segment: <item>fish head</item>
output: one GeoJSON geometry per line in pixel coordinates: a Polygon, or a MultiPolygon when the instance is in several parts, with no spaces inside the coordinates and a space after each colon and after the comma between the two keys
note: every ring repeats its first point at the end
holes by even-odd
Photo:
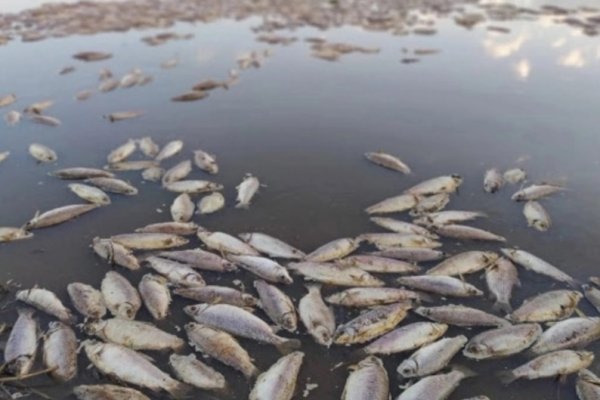
{"type": "Polygon", "coordinates": [[[186,306],[183,309],[186,314],[190,316],[194,316],[199,314],[203,312],[209,305],[207,304],[198,304],[194,305],[186,306]]]}
{"type": "Polygon", "coordinates": [[[99,321],[95,322],[92,322],[84,324],[82,329],[86,334],[90,336],[94,336],[101,332],[103,328],[103,322],[99,321]]]}
{"type": "Polygon", "coordinates": [[[409,359],[405,360],[398,366],[397,371],[402,377],[407,378],[413,377],[417,375],[418,370],[418,366],[416,361],[413,359],[409,359]]]}
{"type": "Polygon", "coordinates": [[[198,274],[194,272],[190,272],[183,277],[183,281],[184,281],[186,285],[191,286],[197,287],[200,286],[205,286],[205,282],[203,278],[198,274]]]}
{"type": "Polygon", "coordinates": [[[498,254],[494,252],[489,252],[487,251],[482,254],[483,261],[489,264],[494,263],[499,257],[499,255],[498,254]]]}
{"type": "Polygon", "coordinates": [[[294,312],[289,312],[291,313],[287,313],[282,316],[282,325],[286,330],[291,331],[295,331],[297,327],[297,320],[294,312]]]}
{"type": "Polygon", "coordinates": [[[281,270],[281,271],[277,273],[277,281],[281,283],[289,285],[289,284],[293,283],[293,280],[288,273],[287,270],[281,270]]]}
{"type": "Polygon", "coordinates": [[[256,306],[257,303],[256,298],[255,298],[251,295],[243,293],[241,296],[243,304],[248,307],[252,307],[256,306]]]}
{"type": "Polygon", "coordinates": [[[591,364],[594,359],[594,353],[589,351],[578,351],[576,352],[582,363],[589,365],[590,364],[591,364]]]}
{"type": "Polygon", "coordinates": [[[314,328],[314,334],[318,343],[325,346],[329,347],[332,343],[333,339],[331,332],[326,327],[319,325],[314,328]]]}
{"type": "Polygon", "coordinates": [[[454,181],[456,185],[458,185],[462,184],[463,180],[463,178],[458,174],[452,174],[451,177],[453,181],[454,181]]]}
{"type": "Polygon", "coordinates": [[[417,314],[426,317],[431,314],[431,310],[429,308],[423,307],[418,307],[413,311],[417,314]]]}
{"type": "Polygon", "coordinates": [[[21,355],[15,359],[8,362],[6,366],[7,371],[17,376],[24,375],[30,370],[34,360],[33,356],[27,355],[21,355]]]}
{"type": "Polygon", "coordinates": [[[469,354],[476,357],[479,356],[485,355],[489,353],[489,349],[486,345],[478,343],[471,343],[466,346],[464,350],[464,354],[469,354]]]}
{"type": "Polygon", "coordinates": [[[123,303],[118,306],[117,312],[117,316],[126,319],[130,320],[134,319],[135,315],[137,311],[137,307],[129,303],[123,303]]]}

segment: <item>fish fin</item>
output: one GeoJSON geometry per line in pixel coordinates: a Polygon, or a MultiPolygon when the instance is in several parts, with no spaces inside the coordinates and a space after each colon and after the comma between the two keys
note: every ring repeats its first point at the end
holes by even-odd
{"type": "Polygon", "coordinates": [[[511,371],[502,371],[497,373],[497,375],[499,379],[504,385],[508,385],[513,382],[519,378],[511,371]]]}
{"type": "Polygon", "coordinates": [[[186,398],[193,388],[189,385],[181,382],[175,381],[174,380],[174,384],[170,387],[165,389],[172,397],[174,399],[182,399],[186,398]]]}
{"type": "Polygon", "coordinates": [[[497,312],[498,313],[503,313],[510,314],[512,311],[512,306],[508,303],[506,302],[496,301],[492,307],[493,311],[497,312]]]}
{"type": "Polygon", "coordinates": [[[275,344],[280,353],[284,354],[288,354],[295,350],[299,349],[301,347],[301,343],[300,340],[296,339],[284,339],[275,344]]]}

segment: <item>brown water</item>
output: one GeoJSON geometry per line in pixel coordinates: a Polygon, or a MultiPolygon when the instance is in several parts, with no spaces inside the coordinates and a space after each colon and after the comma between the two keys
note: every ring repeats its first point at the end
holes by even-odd
{"type": "MultiPolygon", "coordinates": [[[[491,217],[474,224],[506,236],[510,246],[518,246],[544,258],[581,280],[600,273],[597,264],[600,254],[599,169],[600,41],[547,15],[482,23],[469,31],[447,18],[424,14],[436,24],[438,34],[397,36],[344,25],[324,31],[309,26],[278,33],[301,38],[322,36],[330,40],[382,49],[377,55],[350,54],[333,63],[311,57],[309,44],[300,40],[286,47],[257,43],[251,28],[261,25],[262,17],[215,19],[208,23],[179,23],[169,29],[181,34],[194,33],[194,38],[150,48],[139,39],[165,29],[66,37],[31,43],[12,42],[0,48],[0,94],[15,92],[20,102],[0,110],[19,109],[47,97],[57,102],[47,113],[60,118],[64,125],[55,129],[23,121],[13,129],[0,124],[0,150],[11,150],[11,155],[0,167],[0,226],[20,226],[38,211],[78,202],[63,182],[46,175],[56,168],[75,166],[104,166],[107,153],[127,139],[151,135],[160,145],[177,138],[185,142],[185,151],[164,163],[168,166],[191,156],[192,149],[203,148],[218,155],[221,171],[215,179],[224,184],[228,207],[219,213],[194,220],[208,229],[233,233],[263,231],[308,251],[330,240],[378,230],[361,210],[428,177],[459,172],[466,180],[447,208],[486,211],[491,217]],[[502,168],[525,167],[532,181],[564,182],[570,190],[544,202],[555,223],[547,234],[527,229],[520,204],[509,201],[515,186],[490,196],[482,191],[482,172],[492,166],[502,168]],[[272,47],[273,53],[260,68],[241,71],[239,83],[198,103],[174,103],[168,100],[202,79],[224,79],[240,53],[272,47]],[[137,66],[154,77],[153,84],[95,95],[82,103],[72,98],[77,91],[96,87],[99,67],[108,67],[119,77],[137,66]],[[248,211],[233,208],[235,187],[249,171],[266,184],[248,211]],[[380,150],[399,155],[415,172],[407,177],[370,165],[363,157],[364,151],[380,150]],[[59,161],[52,165],[37,165],[26,152],[31,142],[47,144],[58,152],[59,161]],[[73,52],[96,49],[115,53],[111,60],[86,64],[70,59],[73,52]],[[101,115],[131,109],[146,111],[142,118],[111,124],[101,115]],[[439,54],[423,56],[414,65],[399,62],[418,48],[439,49],[439,54]],[[162,70],[159,63],[175,56],[182,62],[174,69],[162,70]],[[488,24],[510,28],[508,35],[485,31],[488,24]],[[59,77],[56,72],[66,65],[75,65],[75,73],[59,77]]],[[[108,267],[88,248],[93,237],[128,232],[148,223],[168,220],[173,195],[141,179],[138,171],[119,174],[141,189],[136,197],[112,196],[113,204],[63,225],[37,231],[32,240],[0,245],[0,281],[14,280],[25,288],[38,284],[54,291],[67,303],[66,284],[77,280],[98,286],[108,267]]],[[[500,361],[474,363],[458,355],[453,362],[474,369],[480,376],[463,382],[450,400],[484,394],[493,399],[576,399],[573,377],[563,387],[550,380],[516,382],[508,387],[501,386],[494,373],[524,363],[524,355],[500,361]]],[[[306,359],[298,382],[298,399],[307,381],[319,385],[307,398],[332,399],[340,397],[348,371],[346,366],[330,371],[336,364],[350,360],[353,348],[321,348],[300,329],[306,359]]],[[[69,384],[56,385],[44,377],[30,381],[53,398],[66,398],[72,385],[108,380],[97,376],[82,355],[79,377],[69,384]]],[[[523,286],[514,293],[514,305],[532,295],[559,285],[520,270],[523,286]]],[[[250,387],[240,375],[212,360],[205,361],[225,375],[232,389],[228,399],[246,398],[250,387]]],[[[263,371],[279,357],[275,348],[241,340],[263,371]]],[[[180,310],[187,302],[175,298],[172,316],[159,326],[171,332],[189,320],[180,310]]],[[[207,282],[225,284],[240,278],[250,291],[253,278],[247,273],[223,275],[204,273],[207,282]]],[[[385,357],[393,397],[401,393],[395,369],[406,354],[385,357]]],[[[495,249],[495,245],[447,242],[445,248],[454,253],[467,249],[495,249]]],[[[297,301],[305,292],[300,277],[287,292],[297,301]]],[[[490,300],[464,302],[490,311],[490,300]]],[[[0,318],[11,323],[17,314],[11,307],[0,318]]],[[[338,309],[338,323],[355,315],[338,309]]],[[[584,301],[580,308],[591,316],[597,313],[584,301]]],[[[124,274],[136,284],[143,272],[124,274]]],[[[166,369],[166,354],[157,354],[158,364],[166,369]]],[[[482,289],[486,284],[476,276],[468,279],[482,289]]],[[[478,333],[452,328],[449,335],[478,333]]],[[[538,8],[540,2],[522,2],[517,5],[538,8]]],[[[16,0],[0,5],[13,12],[16,0]]],[[[577,5],[600,6],[599,2],[588,0],[577,5]]],[[[138,319],[149,320],[149,314],[142,309],[138,319]]],[[[553,2],[574,8],[571,2],[553,2]]],[[[337,290],[326,286],[324,295],[337,290]]],[[[590,369],[600,372],[597,361],[590,369]]],[[[39,316],[45,327],[49,319],[39,316]]]]}

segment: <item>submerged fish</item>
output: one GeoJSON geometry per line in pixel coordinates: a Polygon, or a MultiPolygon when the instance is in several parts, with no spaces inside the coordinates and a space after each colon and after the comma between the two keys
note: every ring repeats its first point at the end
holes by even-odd
{"type": "Polygon", "coordinates": [[[102,177],[95,177],[93,178],[89,178],[84,181],[105,191],[118,194],[129,195],[129,196],[138,194],[138,189],[127,182],[123,180],[114,178],[102,177]]]}
{"type": "Polygon", "coordinates": [[[109,178],[114,177],[113,173],[100,169],[93,168],[79,167],[75,167],[71,168],[67,168],[54,171],[50,175],[54,176],[61,179],[72,180],[78,180],[91,178],[104,177],[109,178]]]}
{"type": "Polygon", "coordinates": [[[600,396],[600,379],[593,373],[589,370],[583,369],[579,371],[576,383],[576,392],[580,400],[597,400],[600,396]]]}
{"type": "Polygon", "coordinates": [[[21,118],[21,113],[15,110],[10,110],[12,111],[8,111],[4,116],[4,119],[7,125],[12,127],[16,125],[20,122],[21,118]]]}
{"type": "Polygon", "coordinates": [[[526,172],[521,168],[514,168],[508,170],[504,172],[503,177],[505,181],[511,184],[515,184],[524,181],[527,177],[526,172]]]}
{"type": "Polygon", "coordinates": [[[5,95],[1,96],[0,97],[0,107],[4,107],[13,103],[17,100],[17,98],[15,94],[13,93],[5,95]]]}
{"type": "Polygon", "coordinates": [[[29,116],[29,120],[33,122],[38,124],[52,127],[56,127],[62,125],[62,123],[58,118],[46,115],[42,115],[34,114],[29,116]]]}
{"type": "MultiPolygon", "coordinates": [[[[153,158],[157,156],[160,150],[159,146],[155,143],[151,137],[147,136],[138,140],[138,145],[143,154],[149,157],[153,158]]],[[[161,160],[156,160],[159,161],[161,160]]]]}
{"type": "Polygon", "coordinates": [[[72,57],[75,59],[88,62],[95,61],[99,61],[108,59],[112,57],[111,53],[95,51],[83,51],[85,52],[80,52],[73,55],[72,57]]]}
{"type": "Polygon", "coordinates": [[[120,121],[137,118],[143,115],[145,113],[141,111],[123,111],[121,112],[115,112],[108,114],[104,115],[104,118],[108,119],[111,122],[115,122],[120,121]]]}

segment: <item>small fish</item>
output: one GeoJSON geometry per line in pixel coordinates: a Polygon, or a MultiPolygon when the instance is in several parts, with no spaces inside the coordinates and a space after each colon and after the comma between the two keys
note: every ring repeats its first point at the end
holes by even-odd
{"type": "Polygon", "coordinates": [[[417,197],[411,194],[404,194],[392,197],[385,199],[380,202],[373,205],[369,207],[364,210],[369,214],[374,214],[397,213],[406,211],[411,209],[416,206],[418,201],[417,197]]]}
{"type": "Polygon", "coordinates": [[[163,175],[164,175],[165,171],[164,169],[160,167],[155,166],[144,170],[142,173],[142,178],[147,181],[158,182],[161,180],[163,175]]]}
{"type": "Polygon", "coordinates": [[[578,282],[573,278],[556,267],[534,255],[523,250],[504,248],[500,251],[512,261],[520,265],[526,269],[539,274],[547,276],[557,281],[566,283],[572,287],[578,287],[578,282]]]}
{"type": "Polygon", "coordinates": [[[83,328],[86,333],[91,336],[95,336],[103,340],[117,344],[136,350],[164,350],[181,351],[186,343],[182,339],[174,335],[161,330],[150,323],[119,318],[113,318],[87,323],[83,328]]]}
{"type": "Polygon", "coordinates": [[[379,249],[385,249],[399,247],[405,247],[414,248],[418,247],[429,248],[434,248],[441,247],[442,244],[425,236],[399,233],[368,233],[359,235],[356,239],[358,241],[365,241],[374,245],[379,249]]]}
{"type": "Polygon", "coordinates": [[[478,272],[486,268],[498,260],[499,257],[497,253],[486,251],[467,251],[448,258],[427,271],[427,275],[441,275],[452,276],[469,274],[478,272]]]}
{"type": "MultiPolygon", "coordinates": [[[[147,136],[142,138],[138,141],[138,143],[139,147],[143,154],[147,156],[148,157],[152,157],[153,158],[157,156],[160,150],[159,146],[155,143],[151,137],[147,136]]],[[[159,161],[161,160],[156,160],[159,161]]]]}
{"type": "Polygon", "coordinates": [[[576,384],[576,392],[580,400],[597,400],[600,396],[600,379],[593,373],[587,369],[583,369],[578,372],[576,384]]]}
{"type": "Polygon", "coordinates": [[[304,357],[304,353],[296,351],[281,358],[266,371],[259,375],[249,396],[249,400],[291,400],[294,394],[297,380],[304,357]]]}
{"type": "Polygon", "coordinates": [[[505,384],[509,384],[518,379],[525,379],[529,380],[569,375],[587,367],[594,361],[594,353],[586,351],[562,350],[542,355],[508,372],[499,374],[501,381],[505,384]]]}
{"type": "Polygon", "coordinates": [[[566,190],[564,187],[556,185],[546,184],[533,184],[517,192],[512,195],[511,199],[515,201],[524,201],[537,200],[541,198],[546,197],[552,194],[566,190]]]}
{"type": "Polygon", "coordinates": [[[171,216],[175,222],[189,222],[194,214],[195,206],[189,195],[187,193],[183,193],[175,198],[170,208],[171,216]]]}
{"type": "Polygon", "coordinates": [[[372,342],[362,349],[362,353],[369,354],[382,354],[386,355],[409,351],[416,349],[422,346],[433,342],[444,335],[448,327],[447,325],[427,322],[417,322],[411,324],[405,325],[390,332],[372,342]]]}
{"type": "Polygon", "coordinates": [[[11,93],[6,95],[0,96],[0,107],[4,107],[16,102],[17,98],[15,94],[11,93]]]}
{"type": "Polygon", "coordinates": [[[400,172],[404,174],[411,174],[411,168],[398,158],[392,155],[386,153],[380,152],[365,152],[365,157],[370,161],[377,165],[396,171],[400,172]]]}
{"type": "Polygon", "coordinates": [[[174,182],[179,181],[186,178],[190,174],[192,170],[192,165],[190,160],[184,160],[168,170],[164,173],[162,180],[163,185],[167,185],[174,182]]]}
{"type": "Polygon", "coordinates": [[[507,318],[512,321],[517,323],[526,322],[537,322],[558,321],[569,317],[574,311],[583,296],[580,292],[571,290],[552,290],[538,295],[525,301],[520,307],[512,312],[507,318]]]}
{"type": "Polygon", "coordinates": [[[110,264],[115,264],[131,270],[138,270],[140,266],[138,261],[131,250],[121,244],[120,244],[109,239],[106,239],[95,237],[92,242],[92,248],[97,255],[104,259],[110,264]]]}
{"type": "Polygon", "coordinates": [[[263,257],[247,255],[228,255],[228,260],[245,269],[257,276],[274,283],[280,283],[288,285],[294,282],[292,278],[291,278],[287,269],[276,262],[270,259],[263,257]]]}
{"type": "Polygon", "coordinates": [[[84,90],[77,92],[74,97],[76,100],[80,101],[84,101],[89,99],[93,95],[93,91],[89,90],[84,90]]]}
{"type": "Polygon", "coordinates": [[[228,304],[239,307],[246,308],[250,308],[255,307],[258,303],[258,299],[251,295],[226,286],[221,286],[207,285],[209,286],[197,287],[181,287],[173,289],[173,293],[182,297],[203,303],[213,304],[217,303],[228,304]]]}
{"type": "Polygon", "coordinates": [[[580,317],[576,318],[570,318],[556,323],[546,330],[531,349],[534,354],[541,354],[553,351],[571,348],[581,348],[596,340],[600,339],[600,318],[580,317]]]}
{"type": "Polygon", "coordinates": [[[98,177],[93,178],[89,178],[84,181],[105,191],[113,193],[126,195],[130,196],[138,194],[138,189],[127,182],[123,180],[114,178],[98,177]]]}
{"type": "Polygon", "coordinates": [[[112,399],[135,400],[149,400],[151,399],[135,389],[109,384],[99,384],[97,385],[80,385],[73,388],[73,393],[77,398],[79,400],[99,400],[112,399]]]}
{"type": "Polygon", "coordinates": [[[114,177],[113,173],[103,170],[94,168],[78,167],[72,168],[67,168],[54,171],[50,175],[54,176],[60,179],[71,180],[77,180],[93,178],[100,177],[104,177],[109,178],[114,177]]]}
{"type": "Polygon", "coordinates": [[[73,322],[74,318],[70,310],[64,306],[60,299],[52,292],[46,289],[35,287],[30,289],[18,291],[15,295],[16,299],[50,315],[55,317],[61,321],[67,323],[73,322]]]}
{"type": "Polygon", "coordinates": [[[104,115],[104,118],[108,119],[110,122],[114,122],[131,119],[137,118],[143,115],[145,113],[141,111],[123,111],[121,112],[115,112],[108,114],[104,115]]]}
{"type": "Polygon", "coordinates": [[[176,354],[172,354],[169,358],[169,363],[174,372],[176,377],[182,381],[195,387],[207,390],[222,390],[226,388],[227,384],[225,377],[220,373],[198,360],[194,354],[190,354],[186,356],[176,354]]]}
{"type": "Polygon", "coordinates": [[[505,258],[499,258],[496,262],[487,268],[485,274],[486,281],[491,297],[495,302],[493,308],[497,311],[502,311],[509,314],[512,310],[510,303],[513,289],[516,286],[521,286],[516,267],[511,262],[505,258]]]}
{"type": "Polygon", "coordinates": [[[116,317],[130,320],[134,319],[138,311],[141,307],[142,303],[139,293],[124,276],[114,271],[108,271],[101,283],[101,291],[106,305],[111,314],[116,317]]]}
{"type": "Polygon", "coordinates": [[[46,115],[39,115],[35,114],[29,116],[29,120],[33,122],[38,124],[52,127],[56,127],[62,125],[62,123],[58,118],[46,115]]]}
{"type": "Polygon", "coordinates": [[[125,160],[135,152],[137,148],[137,145],[135,141],[130,138],[128,141],[121,145],[116,148],[109,153],[107,157],[108,164],[113,164],[121,162],[125,160]]]}
{"type": "Polygon", "coordinates": [[[47,109],[54,105],[54,101],[52,100],[43,100],[45,101],[40,101],[32,104],[24,109],[25,114],[41,114],[47,109]]]}
{"type": "Polygon", "coordinates": [[[38,324],[33,315],[34,313],[32,309],[17,308],[18,318],[14,324],[4,348],[4,362],[8,372],[18,377],[25,375],[29,373],[34,364],[37,350],[38,330],[38,324]]]}
{"type": "Polygon", "coordinates": [[[432,226],[433,231],[441,236],[451,238],[469,240],[478,240],[489,241],[506,242],[506,238],[485,230],[464,225],[452,224],[446,224],[448,225],[432,226]]]}
{"type": "Polygon", "coordinates": [[[223,253],[227,253],[237,255],[259,256],[260,254],[253,248],[235,237],[223,232],[213,232],[198,230],[197,235],[200,240],[210,249],[223,253]]]}
{"type": "Polygon", "coordinates": [[[68,326],[59,322],[54,321],[49,323],[49,328],[44,337],[43,354],[43,359],[45,367],[51,370],[50,375],[56,380],[60,382],[66,382],[74,378],[77,373],[77,349],[78,345],[77,338],[73,330],[68,326]]]}
{"type": "Polygon", "coordinates": [[[385,368],[382,362],[378,357],[370,356],[360,361],[357,365],[351,367],[351,371],[346,381],[342,395],[341,400],[360,400],[364,399],[377,400],[390,400],[389,385],[389,379],[385,368]]]}
{"type": "Polygon", "coordinates": [[[539,337],[542,333],[542,329],[539,324],[531,323],[503,327],[495,329],[487,330],[472,337],[463,350],[463,355],[468,358],[478,360],[502,358],[519,353],[530,347],[539,337]]]}
{"type": "Polygon", "coordinates": [[[278,288],[273,285],[271,285],[262,280],[255,280],[253,284],[259,296],[260,302],[260,306],[270,319],[278,326],[292,333],[296,331],[297,327],[297,316],[294,304],[290,298],[278,288]]]}
{"type": "Polygon", "coordinates": [[[209,181],[203,180],[181,180],[164,185],[164,188],[169,191],[179,193],[186,193],[191,194],[209,192],[223,190],[223,185],[209,181]]]}
{"type": "Polygon", "coordinates": [[[375,256],[399,259],[411,262],[419,262],[434,261],[442,259],[447,256],[443,251],[427,248],[409,248],[393,247],[370,253],[371,255],[375,256]]]}
{"type": "Polygon", "coordinates": [[[174,102],[190,102],[194,101],[201,100],[209,96],[209,92],[203,91],[191,90],[175,96],[170,99],[174,102]]]}
{"type": "Polygon", "coordinates": [[[140,71],[136,69],[122,77],[118,85],[122,88],[129,88],[134,86],[138,84],[141,75],[141,71],[140,71]]]}
{"type": "Polygon", "coordinates": [[[334,343],[340,345],[349,345],[363,343],[370,341],[375,338],[379,337],[395,328],[400,322],[406,318],[408,311],[411,307],[410,303],[398,303],[388,305],[378,306],[367,311],[361,314],[355,318],[337,327],[334,337],[334,343]]]}
{"type": "Polygon", "coordinates": [[[585,296],[588,301],[600,312],[600,290],[590,285],[582,285],[582,288],[585,296]]]}
{"type": "Polygon", "coordinates": [[[168,280],[161,276],[150,274],[145,274],[138,285],[138,289],[145,307],[155,320],[161,320],[166,318],[169,313],[169,308],[171,301],[171,295],[168,286],[168,280]]]}
{"type": "Polygon", "coordinates": [[[59,224],[75,218],[97,208],[98,204],[74,204],[53,209],[40,214],[38,213],[29,221],[25,225],[25,229],[36,229],[43,228],[59,224]]]}
{"type": "Polygon", "coordinates": [[[371,288],[369,287],[362,288],[361,287],[348,289],[332,294],[325,299],[330,304],[349,307],[367,307],[402,302],[418,302],[430,300],[427,295],[413,291],[398,288],[382,287],[371,288]]]}
{"type": "Polygon", "coordinates": [[[166,277],[171,283],[182,286],[189,287],[201,287],[207,285],[201,275],[189,266],[178,262],[153,256],[152,256],[145,259],[145,261],[150,267],[160,274],[166,277]]]}
{"type": "Polygon", "coordinates": [[[134,161],[124,161],[112,163],[104,167],[104,169],[115,171],[132,171],[153,169],[157,169],[161,170],[160,176],[159,178],[154,180],[160,180],[160,177],[164,174],[164,170],[161,169],[158,162],[151,160],[138,160],[134,161]]]}
{"type": "Polygon", "coordinates": [[[109,53],[96,51],[83,51],[85,52],[80,52],[73,55],[72,57],[75,59],[88,62],[105,60],[111,58],[113,54],[109,53]]]}
{"type": "Polygon", "coordinates": [[[8,111],[4,116],[4,119],[7,125],[11,127],[16,125],[20,122],[21,118],[21,113],[15,110],[10,110],[12,111],[8,111]]]}
{"type": "Polygon", "coordinates": [[[485,191],[489,193],[494,193],[501,189],[504,184],[504,179],[500,171],[496,168],[493,168],[486,171],[485,173],[483,185],[485,191]]]}
{"type": "Polygon", "coordinates": [[[404,390],[396,400],[411,400],[434,399],[441,399],[448,398],[455,390],[459,385],[463,379],[475,376],[475,372],[461,368],[457,368],[447,373],[428,376],[420,380],[416,383],[404,390]]]}
{"type": "Polygon", "coordinates": [[[32,238],[34,233],[29,232],[22,228],[14,227],[0,227],[0,243],[26,239],[32,238]]]}
{"type": "Polygon", "coordinates": [[[334,240],[323,245],[307,255],[305,259],[312,262],[324,262],[342,258],[348,255],[358,248],[360,244],[360,240],[349,238],[343,238],[334,240]]]}
{"type": "Polygon", "coordinates": [[[415,235],[419,235],[429,237],[433,239],[437,238],[437,236],[429,231],[429,230],[421,226],[402,221],[391,218],[375,217],[371,217],[370,220],[376,224],[384,228],[392,231],[398,233],[408,234],[415,235]]]}
{"type": "Polygon", "coordinates": [[[423,216],[413,221],[416,224],[428,226],[433,225],[439,226],[441,225],[454,224],[458,222],[464,222],[479,218],[484,218],[488,216],[485,213],[477,211],[463,211],[449,210],[447,211],[443,211],[431,213],[423,216]]]}
{"type": "Polygon", "coordinates": [[[252,199],[258,191],[260,184],[259,180],[254,176],[250,174],[246,174],[243,180],[236,188],[238,192],[236,200],[237,201],[236,208],[248,208],[252,199]]]}
{"type": "Polygon", "coordinates": [[[424,346],[411,355],[409,358],[401,362],[397,368],[398,374],[405,379],[421,377],[434,374],[445,368],[452,359],[464,346],[468,341],[467,337],[461,335],[451,338],[443,338],[437,341],[424,346]]]}
{"type": "Polygon", "coordinates": [[[356,267],[368,272],[377,273],[408,274],[421,272],[421,268],[419,266],[400,260],[369,255],[356,255],[340,259],[336,263],[340,265],[346,265],[356,267]]]}
{"type": "Polygon", "coordinates": [[[332,344],[334,334],[336,329],[335,318],[332,308],[327,306],[324,302],[320,292],[321,286],[317,284],[307,285],[308,293],[299,300],[298,311],[300,318],[307,330],[317,343],[322,345],[328,347],[332,344]]]}
{"type": "Polygon", "coordinates": [[[193,90],[198,91],[208,91],[216,89],[221,87],[226,89],[228,88],[227,83],[228,82],[223,82],[212,80],[213,79],[209,79],[200,82],[192,87],[193,90]]]}
{"type": "Polygon", "coordinates": [[[463,181],[463,178],[458,175],[454,174],[449,176],[441,176],[424,181],[410,188],[405,191],[406,194],[419,195],[423,196],[426,195],[432,195],[442,193],[452,193],[456,192],[463,181]]]}
{"type": "Polygon", "coordinates": [[[94,320],[100,319],[106,314],[107,310],[102,293],[90,285],[78,282],[67,284],[67,290],[73,306],[77,311],[85,317],[94,320]]]}
{"type": "Polygon", "coordinates": [[[197,234],[196,233],[199,227],[196,223],[192,222],[180,222],[168,221],[170,222],[155,223],[147,225],[141,228],[137,228],[134,232],[141,233],[159,233],[185,236],[197,234]]]}
{"type": "Polygon", "coordinates": [[[238,235],[242,240],[257,250],[271,257],[290,259],[302,259],[306,256],[303,252],[288,244],[278,239],[263,233],[254,232],[252,233],[242,233],[238,235]]]}
{"type": "Polygon", "coordinates": [[[160,162],[161,161],[171,157],[177,154],[182,150],[183,146],[183,142],[180,140],[175,140],[166,144],[158,153],[155,157],[155,160],[160,162]]]}
{"type": "Polygon", "coordinates": [[[229,272],[238,270],[235,264],[217,255],[203,250],[197,247],[196,249],[192,249],[175,251],[164,251],[157,254],[160,257],[167,258],[187,264],[194,268],[199,269],[217,272],[229,272]]]}
{"type": "Polygon", "coordinates": [[[541,204],[536,201],[528,201],[524,206],[523,213],[527,220],[529,227],[532,227],[539,231],[544,232],[550,228],[551,224],[551,219],[548,213],[541,204]]]}
{"type": "Polygon", "coordinates": [[[420,276],[402,277],[397,279],[398,283],[415,289],[433,293],[443,296],[465,297],[482,296],[483,292],[470,284],[449,276],[437,275],[422,275],[420,276]]]}
{"type": "Polygon", "coordinates": [[[4,161],[9,157],[10,153],[10,151],[3,151],[5,152],[0,152],[0,163],[4,161]]]}
{"type": "Polygon", "coordinates": [[[513,168],[515,169],[510,169],[504,172],[504,173],[503,177],[505,181],[511,184],[515,184],[526,180],[527,176],[526,172],[521,168],[513,168]]]}
{"type": "Polygon", "coordinates": [[[207,172],[211,174],[217,174],[219,170],[218,164],[217,163],[216,156],[206,152],[202,150],[197,150],[193,152],[194,156],[194,162],[196,166],[202,170],[207,172]]]}
{"type": "Polygon", "coordinates": [[[510,325],[510,322],[504,319],[475,308],[468,307],[460,305],[454,305],[446,305],[434,307],[419,307],[414,310],[415,313],[433,321],[461,327],[488,326],[499,327],[510,325]]]}
{"type": "Polygon", "coordinates": [[[219,192],[215,192],[210,194],[203,197],[197,204],[198,213],[203,215],[207,214],[211,214],[220,210],[225,206],[225,199],[223,195],[219,192]]]}
{"type": "Polygon", "coordinates": [[[80,198],[94,204],[103,205],[107,205],[111,204],[111,200],[109,196],[104,192],[96,187],[83,184],[76,183],[68,184],[68,188],[80,198]]]}
{"type": "Polygon", "coordinates": [[[106,78],[98,85],[98,89],[100,92],[104,92],[104,93],[112,91],[119,87],[120,83],[118,80],[110,78],[106,78]]]}
{"type": "Polygon", "coordinates": [[[341,266],[333,264],[309,262],[288,263],[287,268],[303,276],[306,280],[310,280],[327,284],[340,286],[373,287],[377,287],[384,286],[384,282],[365,271],[355,267],[341,266]]]}
{"type": "Polygon", "coordinates": [[[413,209],[408,213],[412,216],[418,216],[423,215],[429,213],[437,212],[443,209],[450,201],[450,197],[448,193],[440,193],[429,196],[422,196],[418,197],[417,203],[413,209]]]}

